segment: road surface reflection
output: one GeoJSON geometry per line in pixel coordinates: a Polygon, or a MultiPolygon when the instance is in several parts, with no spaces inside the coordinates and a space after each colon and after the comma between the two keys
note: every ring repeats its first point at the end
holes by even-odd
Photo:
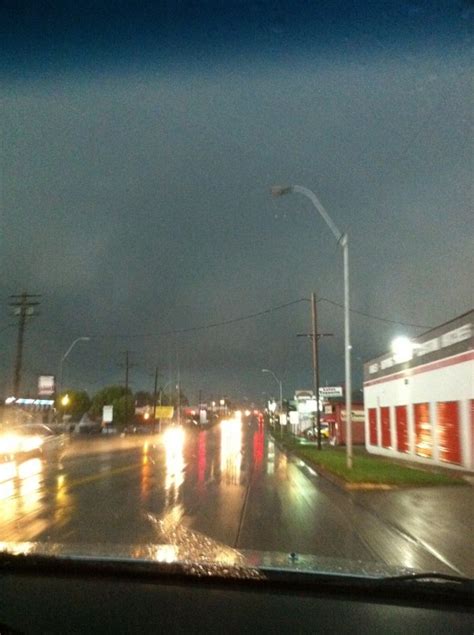
{"type": "Polygon", "coordinates": [[[221,454],[220,461],[221,475],[227,484],[238,484],[240,476],[242,453],[242,421],[236,418],[222,421],[220,425],[221,431],[221,454]]]}
{"type": "Polygon", "coordinates": [[[170,427],[163,433],[163,442],[165,450],[165,465],[166,469],[165,480],[166,506],[174,504],[179,500],[180,488],[184,481],[184,477],[185,465],[183,453],[185,437],[185,431],[180,427],[170,427]]]}
{"type": "Polygon", "coordinates": [[[15,528],[20,518],[30,517],[41,510],[41,506],[43,478],[43,462],[38,458],[32,458],[23,462],[12,461],[0,464],[0,525],[4,528],[10,527],[10,531],[15,534],[15,528]]]}

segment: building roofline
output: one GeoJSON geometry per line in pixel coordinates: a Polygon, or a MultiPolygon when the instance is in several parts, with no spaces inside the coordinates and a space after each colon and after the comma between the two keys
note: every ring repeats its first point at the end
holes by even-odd
{"type": "Polygon", "coordinates": [[[470,313],[474,313],[474,308],[471,308],[471,309],[463,313],[435,326],[434,326],[420,334],[415,337],[417,338],[422,337],[422,336],[440,328],[466,316],[470,314],[470,313]]]}
{"type": "MultiPolygon", "coordinates": [[[[471,309],[444,322],[432,327],[429,329],[413,337],[412,339],[417,339],[423,337],[431,332],[449,324],[457,320],[465,317],[472,313],[474,314],[474,308],[471,309]]],[[[390,353],[390,349],[385,349],[382,353],[370,358],[363,361],[364,366],[384,356],[389,353],[390,353]]]]}

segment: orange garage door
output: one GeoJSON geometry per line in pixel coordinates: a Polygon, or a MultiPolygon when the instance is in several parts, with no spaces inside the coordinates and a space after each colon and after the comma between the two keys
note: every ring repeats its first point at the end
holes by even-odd
{"type": "Polygon", "coordinates": [[[377,434],[377,412],[376,408],[369,408],[368,412],[369,418],[369,439],[371,445],[378,445],[377,434]]]}
{"type": "Polygon", "coordinates": [[[459,410],[457,402],[438,402],[437,407],[437,424],[439,444],[439,456],[442,461],[459,464],[461,463],[461,450],[459,420],[459,410]]]}
{"type": "Polygon", "coordinates": [[[390,418],[390,407],[381,407],[381,422],[382,442],[382,446],[386,448],[391,448],[391,441],[390,418]]]}
{"type": "Polygon", "coordinates": [[[416,441],[415,446],[415,451],[418,456],[428,458],[432,458],[432,425],[430,419],[429,403],[414,404],[415,434],[416,441]]]}
{"type": "Polygon", "coordinates": [[[408,437],[407,418],[407,406],[396,406],[395,411],[396,419],[397,441],[397,449],[399,452],[408,453],[409,451],[408,437]]]}

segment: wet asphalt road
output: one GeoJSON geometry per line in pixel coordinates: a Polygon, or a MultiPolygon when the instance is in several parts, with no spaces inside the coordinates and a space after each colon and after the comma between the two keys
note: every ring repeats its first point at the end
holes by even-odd
{"type": "Polygon", "coordinates": [[[375,562],[474,576],[474,487],[408,489],[386,492],[346,492],[316,474],[297,459],[287,457],[274,443],[267,431],[257,423],[223,422],[208,431],[170,429],[161,435],[134,437],[97,437],[72,440],[60,463],[32,458],[22,463],[0,463],[0,541],[36,541],[66,543],[165,544],[171,542],[180,528],[235,548],[298,553],[375,562]]]}

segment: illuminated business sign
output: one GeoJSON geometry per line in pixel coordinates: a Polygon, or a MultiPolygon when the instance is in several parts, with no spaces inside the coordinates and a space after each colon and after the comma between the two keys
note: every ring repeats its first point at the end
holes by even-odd
{"type": "Polygon", "coordinates": [[[336,397],[341,397],[343,394],[343,390],[341,386],[325,386],[319,388],[319,393],[320,399],[336,397]]]}
{"type": "Polygon", "coordinates": [[[16,398],[9,398],[4,402],[8,405],[14,403],[18,405],[35,406],[51,406],[54,404],[54,400],[44,399],[22,398],[14,399],[16,398]]]}
{"type": "Polygon", "coordinates": [[[38,377],[38,396],[49,396],[54,394],[55,390],[55,375],[42,375],[38,377]]]}
{"type": "Polygon", "coordinates": [[[297,390],[299,391],[295,391],[295,400],[298,401],[302,401],[310,399],[314,399],[314,395],[313,391],[309,390],[297,390]]]}

